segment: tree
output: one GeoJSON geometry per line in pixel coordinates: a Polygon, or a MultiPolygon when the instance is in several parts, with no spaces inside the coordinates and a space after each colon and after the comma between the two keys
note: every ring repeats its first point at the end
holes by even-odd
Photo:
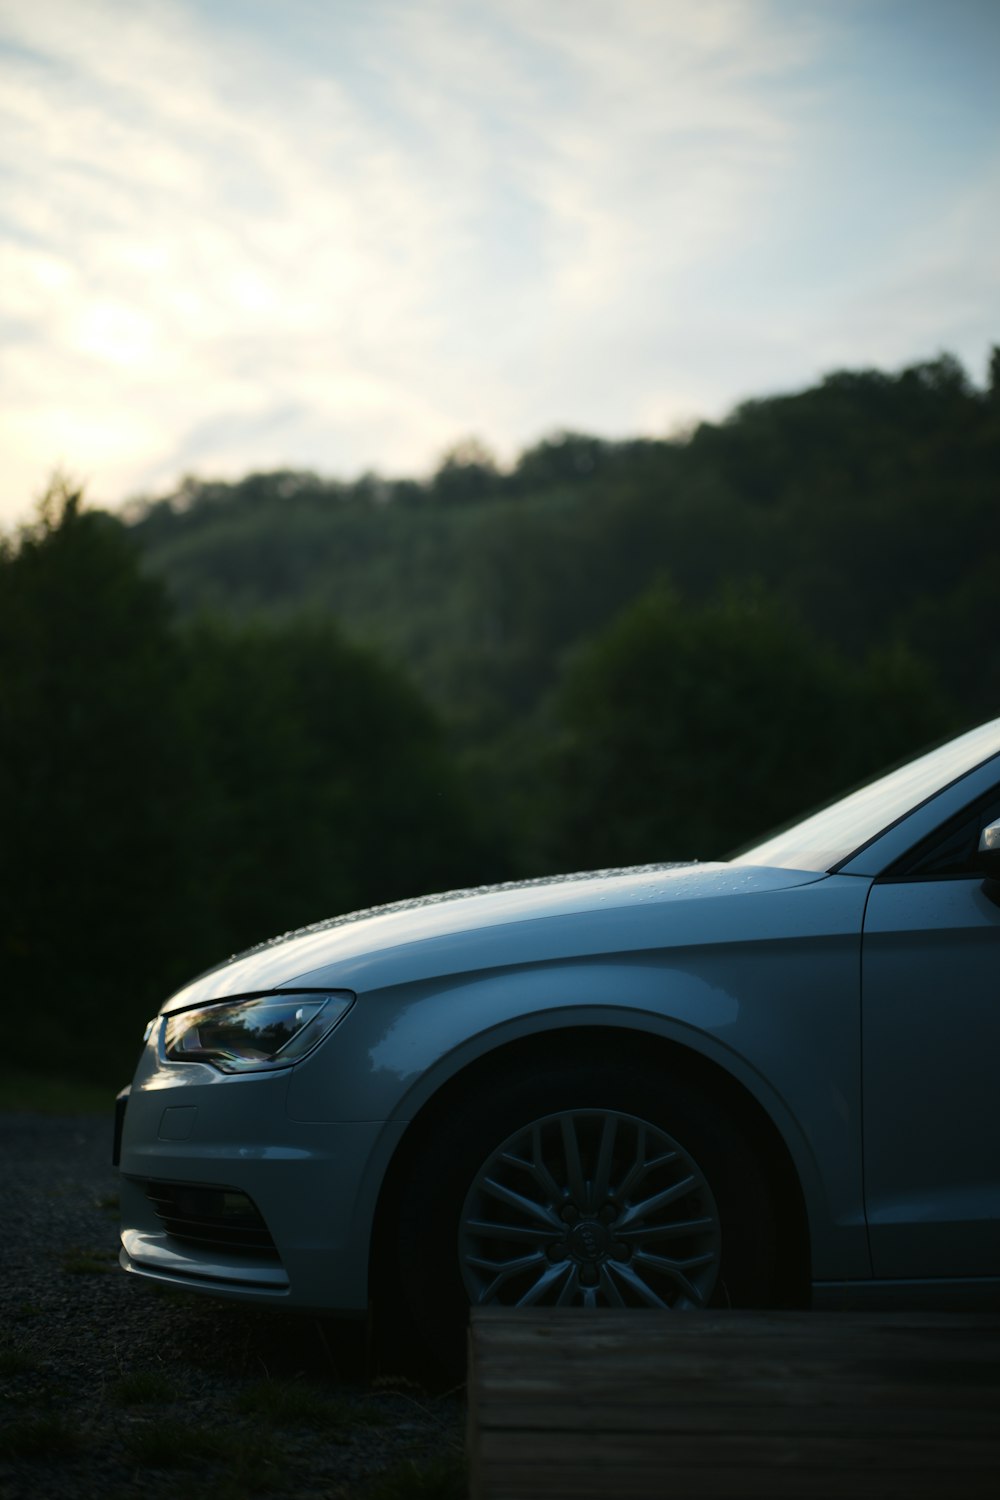
{"type": "Polygon", "coordinates": [[[576,432],[562,431],[551,435],[522,453],[514,470],[513,481],[518,490],[536,490],[563,483],[577,484],[598,474],[612,447],[600,439],[576,432]]]}
{"type": "Polygon", "coordinates": [[[79,489],[60,479],[49,488],[33,525],[0,549],[0,795],[4,809],[4,836],[0,844],[0,934],[14,1054],[50,1064],[76,1057],[95,1060],[123,1019],[137,1047],[143,1016],[163,995],[158,989],[197,943],[198,912],[189,896],[189,811],[197,793],[189,778],[190,747],[179,697],[181,665],[162,585],[142,574],[136,551],[122,526],[105,514],[85,511],[79,489]],[[60,1009],[68,1020],[62,1030],[55,1020],[60,1009]]]}
{"type": "Polygon", "coordinates": [[[460,502],[479,499],[500,489],[503,483],[494,455],[478,438],[470,437],[455,444],[444,454],[438,469],[431,482],[431,493],[437,498],[446,502],[460,502]]]}
{"type": "Polygon", "coordinates": [[[239,947],[281,930],[375,903],[444,888],[479,878],[489,855],[476,831],[475,816],[433,716],[408,683],[373,654],[345,641],[331,621],[313,618],[232,626],[204,617],[186,634],[190,663],[190,707],[199,728],[200,779],[210,788],[200,840],[208,897],[225,947],[239,947]]]}
{"type": "Polygon", "coordinates": [[[579,654],[555,703],[558,740],[547,767],[556,859],[582,867],[676,859],[718,857],[919,747],[952,727],[949,710],[921,667],[902,650],[873,658],[858,668],[816,641],[785,608],[756,591],[687,609],[669,588],[660,584],[579,654]]]}

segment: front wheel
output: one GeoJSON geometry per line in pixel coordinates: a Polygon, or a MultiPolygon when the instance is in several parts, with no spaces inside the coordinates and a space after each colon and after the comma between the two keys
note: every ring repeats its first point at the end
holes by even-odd
{"type": "Polygon", "coordinates": [[[459,1213],[457,1261],[469,1303],[527,1306],[703,1307],[710,1301],[718,1279],[721,1257],[720,1215],[713,1193],[700,1167],[680,1143],[651,1121],[612,1109],[569,1109],[529,1122],[498,1145],[477,1170],[459,1213]]]}
{"type": "Polygon", "coordinates": [[[774,1212],[769,1180],[739,1125],[724,1109],[679,1078],[644,1067],[581,1061],[533,1071],[472,1094],[435,1122],[421,1143],[401,1192],[393,1282],[424,1343],[454,1368],[460,1361],[469,1305],[614,1307],[682,1310],[706,1307],[767,1305],[774,1293],[774,1212]]]}

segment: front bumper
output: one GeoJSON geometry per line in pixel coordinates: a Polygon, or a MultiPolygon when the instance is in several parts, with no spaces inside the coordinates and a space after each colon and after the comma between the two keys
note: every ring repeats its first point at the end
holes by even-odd
{"type": "Polygon", "coordinates": [[[161,1067],[151,1059],[149,1069],[140,1069],[128,1099],[121,1139],[121,1265],[131,1273],[153,1280],[221,1296],[341,1313],[363,1312],[367,1308],[370,1229],[381,1178],[380,1162],[388,1159],[403,1129],[379,1121],[306,1123],[290,1120],[286,1112],[289,1071],[227,1077],[202,1064],[161,1067]],[[266,1255],[224,1243],[200,1244],[167,1228],[154,1200],[172,1187],[245,1195],[258,1210],[270,1243],[266,1255]]]}
{"type": "Polygon", "coordinates": [[[243,1296],[255,1301],[289,1298],[289,1277],[280,1265],[242,1261],[237,1264],[223,1256],[215,1256],[171,1245],[169,1236],[123,1228],[121,1235],[122,1246],[118,1260],[124,1270],[161,1282],[230,1297],[243,1296]]]}

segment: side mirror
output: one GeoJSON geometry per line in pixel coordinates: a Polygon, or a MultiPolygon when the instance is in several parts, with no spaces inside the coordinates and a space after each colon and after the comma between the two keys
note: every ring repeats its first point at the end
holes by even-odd
{"type": "Polygon", "coordinates": [[[995,822],[981,829],[978,846],[976,862],[981,873],[1000,880],[1000,822],[995,822]]]}

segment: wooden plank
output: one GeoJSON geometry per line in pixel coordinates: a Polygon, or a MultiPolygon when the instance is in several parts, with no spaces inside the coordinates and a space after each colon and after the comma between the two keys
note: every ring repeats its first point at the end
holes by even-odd
{"type": "MultiPolygon", "coordinates": [[[[583,1465],[571,1455],[560,1466],[542,1467],[530,1459],[522,1468],[512,1464],[490,1478],[489,1495],[519,1500],[772,1500],[795,1496],[797,1500],[841,1500],[846,1494],[857,1500],[997,1500],[997,1475],[991,1468],[968,1473],[945,1468],[877,1472],[865,1467],[814,1468],[801,1461],[790,1468],[759,1463],[736,1468],[698,1463],[692,1467],[655,1457],[643,1466],[631,1449],[606,1455],[605,1463],[590,1461],[583,1465]]],[[[471,1489],[470,1495],[477,1500],[483,1490],[471,1489]]]]}
{"type": "MultiPolygon", "coordinates": [[[[537,1433],[576,1433],[589,1427],[609,1435],[623,1435],[655,1431],[664,1435],[718,1432],[720,1424],[719,1402],[665,1409],[649,1401],[602,1410],[599,1405],[574,1405],[570,1392],[540,1411],[537,1404],[513,1404],[491,1408],[487,1431],[515,1431],[522,1435],[537,1433]]],[[[854,1437],[878,1436],[883,1438],[910,1437],[921,1420],[937,1421],[936,1407],[929,1403],[922,1407],[873,1405],[861,1407],[842,1402],[812,1405],[806,1402],[785,1410],[780,1404],[729,1406],[726,1415],[726,1434],[788,1435],[842,1433],[848,1424],[854,1437]]],[[[981,1437],[985,1423],[1000,1421],[995,1401],[966,1409],[959,1401],[947,1408],[947,1440],[981,1437]]]]}
{"type": "Polygon", "coordinates": [[[470,1330],[469,1437],[472,1500],[574,1500],[706,1497],[831,1500],[897,1496],[915,1500],[993,1500],[1000,1498],[1000,1317],[922,1314],[754,1313],[665,1314],[644,1312],[486,1309],[475,1312],[470,1330]]]}

